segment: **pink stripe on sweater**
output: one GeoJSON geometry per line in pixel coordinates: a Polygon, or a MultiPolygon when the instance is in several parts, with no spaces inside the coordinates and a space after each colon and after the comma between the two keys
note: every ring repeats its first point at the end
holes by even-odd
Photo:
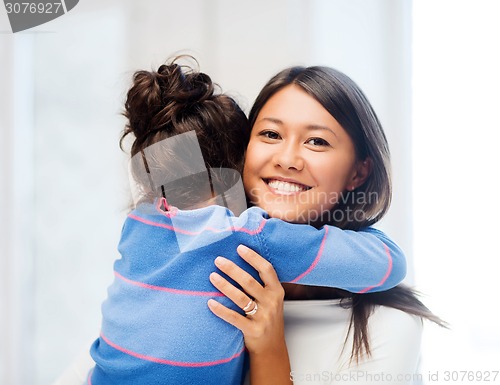
{"type": "Polygon", "coordinates": [[[267,220],[263,219],[260,224],[258,228],[254,230],[247,229],[242,227],[229,227],[225,229],[217,229],[212,227],[208,227],[201,231],[196,232],[179,228],[168,224],[155,222],[146,219],[138,216],[134,214],[129,214],[129,218],[133,219],[145,224],[153,226],[158,227],[164,228],[175,232],[184,234],[189,235],[198,235],[205,231],[211,231],[215,233],[228,232],[226,231],[242,232],[254,235],[261,232],[267,220]]]}
{"type": "Polygon", "coordinates": [[[117,272],[115,271],[114,273],[116,277],[130,284],[147,289],[166,292],[174,294],[196,296],[201,296],[218,297],[225,296],[219,292],[199,291],[183,290],[166,287],[157,286],[148,284],[142,282],[130,280],[131,279],[126,278],[117,272]]]}
{"type": "Polygon", "coordinates": [[[293,283],[297,282],[307,275],[315,268],[319,261],[324,250],[324,248],[326,240],[328,233],[328,227],[326,226],[323,228],[325,229],[325,233],[320,246],[318,253],[313,262],[307,270],[302,273],[297,277],[291,281],[289,282],[293,283]]]}
{"type": "Polygon", "coordinates": [[[185,362],[169,360],[159,358],[145,355],[126,349],[112,342],[108,339],[101,333],[101,338],[108,344],[114,348],[128,355],[144,360],[166,365],[186,367],[201,367],[212,366],[226,363],[240,356],[244,352],[245,346],[238,352],[232,356],[228,358],[213,361],[201,362],[185,362]]]}
{"type": "Polygon", "coordinates": [[[392,257],[389,249],[386,244],[383,244],[385,250],[388,258],[388,267],[386,272],[384,276],[380,282],[375,285],[366,288],[359,292],[360,294],[365,293],[374,288],[374,287],[378,287],[384,284],[390,275],[391,271],[392,271],[393,263],[392,257]]]}

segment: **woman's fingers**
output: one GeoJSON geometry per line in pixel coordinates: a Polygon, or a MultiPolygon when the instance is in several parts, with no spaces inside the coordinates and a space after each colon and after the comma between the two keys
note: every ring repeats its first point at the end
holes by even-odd
{"type": "Polygon", "coordinates": [[[264,283],[265,286],[274,287],[281,287],[278,277],[274,268],[271,263],[262,257],[257,253],[253,250],[242,244],[237,247],[237,251],[240,256],[248,263],[258,271],[260,277],[264,283]]]}
{"type": "MultiPolygon", "coordinates": [[[[244,292],[253,297],[256,301],[261,303],[269,300],[273,301],[284,297],[284,290],[280,283],[275,270],[272,264],[251,249],[243,245],[239,245],[237,251],[240,257],[256,269],[264,284],[264,287],[248,273],[231,261],[222,257],[217,257],[215,263],[217,267],[235,281],[242,287],[244,292]],[[266,296],[265,292],[266,288],[271,291],[266,296]]],[[[245,306],[241,298],[236,297],[235,303],[240,307],[245,306]]],[[[228,286],[230,284],[226,281],[228,286]]]]}
{"type": "Polygon", "coordinates": [[[234,286],[224,278],[217,273],[214,272],[210,274],[210,280],[213,285],[240,308],[245,310],[251,304],[252,300],[249,296],[234,286]]]}
{"type": "MultiPolygon", "coordinates": [[[[261,284],[248,273],[231,261],[225,258],[221,257],[217,257],[215,260],[215,264],[220,270],[226,274],[240,285],[246,293],[255,298],[259,298],[263,293],[264,288],[261,284]]],[[[239,303],[236,304],[240,305],[239,303]]]]}
{"type": "Polygon", "coordinates": [[[241,315],[237,312],[230,309],[213,299],[209,299],[207,303],[210,310],[217,316],[240,330],[244,333],[250,326],[251,320],[241,315]]]}

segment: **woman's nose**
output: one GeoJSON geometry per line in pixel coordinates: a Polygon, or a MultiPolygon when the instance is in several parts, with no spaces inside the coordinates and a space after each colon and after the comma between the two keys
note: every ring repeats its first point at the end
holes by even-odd
{"type": "Polygon", "coordinates": [[[304,167],[304,160],[299,150],[295,146],[289,145],[283,145],[276,149],[276,153],[274,155],[274,160],[275,166],[278,166],[286,170],[295,169],[293,170],[301,171],[304,167]]]}

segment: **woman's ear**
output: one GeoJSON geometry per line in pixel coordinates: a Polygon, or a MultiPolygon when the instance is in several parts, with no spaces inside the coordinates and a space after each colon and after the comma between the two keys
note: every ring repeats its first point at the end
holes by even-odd
{"type": "Polygon", "coordinates": [[[373,166],[373,162],[371,158],[367,158],[361,162],[361,160],[356,162],[353,178],[348,186],[348,190],[352,191],[361,186],[367,179],[370,175],[372,171],[373,166]]]}

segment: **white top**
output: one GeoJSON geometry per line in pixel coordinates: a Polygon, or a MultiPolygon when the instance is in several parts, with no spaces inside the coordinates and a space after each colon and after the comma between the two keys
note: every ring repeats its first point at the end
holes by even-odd
{"type": "MultiPolygon", "coordinates": [[[[339,299],[332,300],[292,300],[284,302],[285,335],[291,366],[291,378],[295,385],[329,385],[333,384],[368,385],[379,384],[384,385],[421,384],[422,377],[417,370],[420,352],[422,329],[422,322],[420,318],[389,307],[377,306],[369,319],[368,330],[371,353],[369,358],[363,357],[358,363],[350,361],[353,340],[351,332],[344,346],[350,323],[351,311],[347,306],[341,305],[339,299]]],[[[247,375],[245,385],[250,383],[247,375]]]]}
{"type": "Polygon", "coordinates": [[[295,385],[352,384],[411,384],[419,382],[418,366],[422,329],[422,322],[420,318],[389,307],[377,306],[369,319],[368,330],[371,353],[370,358],[363,357],[358,364],[354,362],[349,364],[352,347],[352,332],[344,346],[350,322],[351,310],[340,304],[340,300],[310,300],[286,301],[284,306],[285,334],[292,369],[291,376],[295,385]]]}

